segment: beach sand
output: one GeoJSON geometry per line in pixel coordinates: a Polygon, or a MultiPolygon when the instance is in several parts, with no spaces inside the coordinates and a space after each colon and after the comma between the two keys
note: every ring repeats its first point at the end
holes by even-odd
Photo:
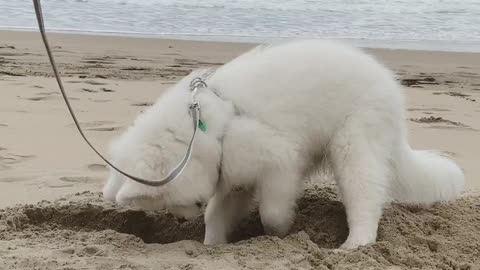
{"type": "MultiPolygon", "coordinates": [[[[258,216],[254,213],[235,234],[236,243],[215,247],[204,247],[201,243],[204,222],[200,219],[179,224],[169,214],[126,209],[104,202],[99,193],[107,175],[107,168],[82,140],[75,128],[56,85],[38,33],[0,31],[0,269],[480,269],[480,167],[478,161],[480,150],[480,54],[376,49],[368,50],[396,73],[407,94],[409,135],[415,149],[437,149],[451,155],[466,172],[468,191],[464,199],[454,203],[427,208],[393,205],[386,210],[379,229],[378,243],[352,251],[335,251],[348,233],[343,209],[331,179],[327,174],[315,177],[306,186],[306,195],[300,200],[297,220],[290,236],[284,239],[263,236],[258,216]]],[[[220,65],[251,48],[255,44],[200,42],[172,40],[59,34],[50,34],[50,41],[69,96],[88,137],[101,152],[106,153],[109,141],[129,126],[138,113],[154,102],[164,90],[195,68],[220,65]]]]}

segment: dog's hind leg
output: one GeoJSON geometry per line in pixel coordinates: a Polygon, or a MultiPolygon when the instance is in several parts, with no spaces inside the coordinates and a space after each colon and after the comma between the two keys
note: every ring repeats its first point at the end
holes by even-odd
{"type": "Polygon", "coordinates": [[[388,199],[388,191],[390,184],[391,176],[389,164],[389,150],[390,133],[388,130],[372,134],[363,127],[352,125],[348,124],[335,136],[330,152],[330,154],[336,181],[340,191],[342,200],[346,210],[349,232],[348,238],[341,247],[347,249],[369,244],[376,242],[378,225],[382,212],[384,204],[388,199]]]}

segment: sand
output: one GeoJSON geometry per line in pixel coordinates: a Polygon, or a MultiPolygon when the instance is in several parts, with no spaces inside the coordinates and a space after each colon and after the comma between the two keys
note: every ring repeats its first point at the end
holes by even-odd
{"type": "MultiPolygon", "coordinates": [[[[469,190],[463,199],[455,203],[428,208],[394,205],[386,210],[380,226],[378,243],[352,251],[335,251],[347,234],[344,210],[328,174],[313,178],[299,204],[297,220],[291,234],[285,239],[264,236],[257,215],[253,214],[234,235],[235,244],[207,248],[201,244],[203,224],[201,219],[180,224],[168,214],[120,208],[104,201],[99,194],[107,174],[107,169],[81,139],[72,123],[57,89],[38,34],[2,31],[0,38],[0,210],[0,269],[480,269],[480,169],[478,165],[480,126],[480,54],[375,49],[370,51],[395,72],[407,92],[410,139],[414,147],[420,149],[437,149],[449,153],[465,171],[469,190]]],[[[102,152],[106,151],[109,141],[127,127],[140,111],[154,102],[164,90],[195,68],[221,65],[255,44],[201,42],[132,38],[52,34],[51,41],[69,95],[87,135],[102,152]]]]}

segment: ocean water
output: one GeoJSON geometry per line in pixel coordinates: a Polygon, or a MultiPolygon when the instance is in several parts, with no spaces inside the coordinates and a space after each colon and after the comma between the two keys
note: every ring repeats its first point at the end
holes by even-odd
{"type": "MultiPolygon", "coordinates": [[[[228,1],[214,0],[195,1],[191,0],[42,0],[47,28],[52,31],[63,32],[75,32],[176,38],[202,40],[260,42],[278,39],[319,38],[347,39],[359,44],[372,47],[378,47],[470,51],[480,51],[480,0],[287,0],[232,0],[228,1]]],[[[28,0],[0,0],[0,29],[35,30],[36,26],[32,2],[28,0]]]]}

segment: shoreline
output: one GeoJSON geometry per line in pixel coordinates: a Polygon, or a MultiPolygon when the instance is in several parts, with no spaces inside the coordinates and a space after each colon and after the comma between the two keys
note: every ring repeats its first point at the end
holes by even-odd
{"type": "MultiPolygon", "coordinates": [[[[254,44],[285,41],[303,39],[331,39],[349,43],[360,48],[371,49],[400,50],[434,52],[480,53],[480,42],[466,41],[430,40],[384,40],[380,39],[376,40],[360,38],[316,37],[276,37],[233,35],[228,36],[220,35],[199,35],[191,33],[187,34],[163,33],[159,34],[153,33],[129,32],[101,31],[101,30],[96,31],[69,29],[51,29],[47,28],[47,35],[52,34],[78,35],[89,36],[97,36],[131,38],[153,39],[170,40],[177,40],[197,42],[234,43],[254,44]]],[[[38,28],[10,27],[0,27],[0,32],[24,32],[31,33],[38,32],[38,28]]]]}

